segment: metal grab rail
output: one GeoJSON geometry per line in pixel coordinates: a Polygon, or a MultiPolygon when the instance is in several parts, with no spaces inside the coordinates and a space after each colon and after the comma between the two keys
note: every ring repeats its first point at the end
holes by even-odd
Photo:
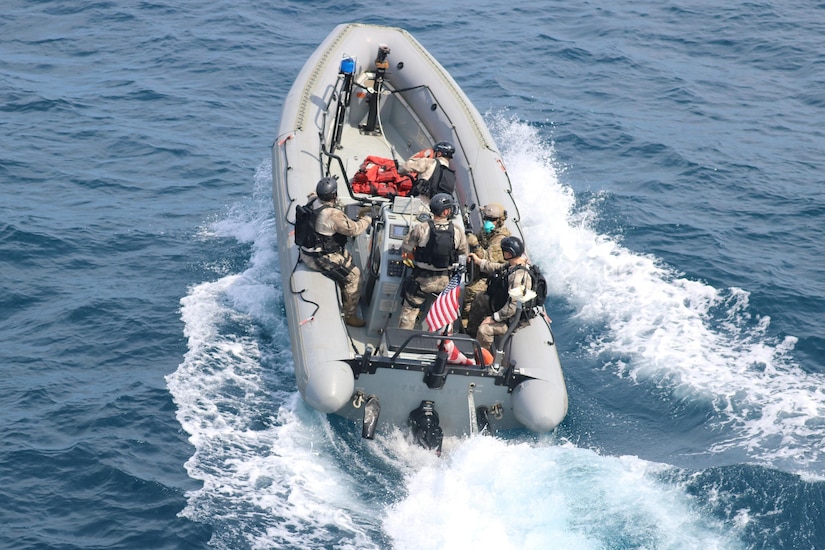
{"type": "MultiPolygon", "coordinates": [[[[444,335],[437,333],[433,333],[422,331],[413,331],[403,342],[390,359],[390,362],[393,363],[397,360],[400,354],[404,352],[411,341],[417,338],[421,338],[427,340],[443,340],[448,339],[456,341],[461,341],[470,342],[473,348],[474,352],[478,357],[482,357],[481,346],[477,340],[467,335],[463,334],[444,335]]],[[[432,353],[438,353],[438,345],[432,353]]]]}

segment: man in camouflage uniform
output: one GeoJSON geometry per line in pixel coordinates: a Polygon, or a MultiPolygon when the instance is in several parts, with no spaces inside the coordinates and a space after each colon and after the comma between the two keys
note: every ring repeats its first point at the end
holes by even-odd
{"type": "Polygon", "coordinates": [[[416,174],[416,180],[411,191],[411,196],[418,198],[425,206],[429,206],[430,199],[438,193],[453,194],[455,190],[455,173],[450,166],[450,161],[455,153],[455,148],[451,142],[441,141],[434,144],[432,148],[420,151],[399,166],[399,173],[404,174],[416,174]]]}
{"type": "MultiPolygon", "coordinates": [[[[468,234],[467,239],[469,250],[480,258],[496,263],[504,263],[504,257],[501,250],[501,241],[505,238],[510,236],[510,230],[503,225],[507,217],[507,212],[500,203],[491,203],[482,207],[480,211],[483,223],[482,229],[476,234],[468,234]]],[[[478,273],[475,280],[464,288],[464,298],[462,310],[462,321],[466,324],[473,301],[476,295],[486,292],[488,285],[488,274],[478,273]]]]}
{"type": "MultiPolygon", "coordinates": [[[[525,295],[528,290],[532,290],[534,285],[522,240],[511,236],[502,240],[501,247],[505,262],[498,263],[483,259],[473,253],[469,254],[468,259],[474,262],[483,272],[494,276],[486,292],[477,295],[472,305],[467,331],[471,336],[475,337],[483,348],[490,349],[496,336],[505,335],[518,309],[514,295],[525,295]]],[[[529,320],[522,311],[519,327],[528,324],[529,320]]]]}
{"type": "Polygon", "coordinates": [[[322,273],[339,284],[342,294],[342,312],[346,324],[353,327],[363,327],[366,323],[356,315],[356,310],[360,297],[360,269],[354,264],[352,256],[345,246],[349,238],[362,234],[370,225],[373,219],[368,215],[363,215],[356,221],[349,218],[340,207],[337,201],[337,179],[329,177],[321,179],[316,186],[316,197],[312,203],[312,208],[315,213],[314,229],[321,244],[311,249],[300,248],[300,258],[309,268],[322,273]]]}
{"type": "Polygon", "coordinates": [[[449,269],[460,255],[466,255],[468,251],[466,237],[461,228],[450,221],[457,209],[453,197],[442,192],[433,196],[430,205],[433,215],[433,219],[415,225],[405,237],[401,247],[403,260],[408,267],[413,267],[411,275],[406,278],[402,287],[402,304],[399,327],[403,329],[413,329],[421,308],[429,298],[436,296],[449,285],[449,269]]]}

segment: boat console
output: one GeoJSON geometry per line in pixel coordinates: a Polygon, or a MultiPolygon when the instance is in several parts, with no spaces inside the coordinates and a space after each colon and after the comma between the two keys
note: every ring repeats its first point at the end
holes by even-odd
{"type": "MultiPolygon", "coordinates": [[[[354,254],[357,264],[363,266],[364,288],[362,295],[362,306],[365,317],[368,338],[378,340],[387,328],[394,328],[397,324],[401,301],[401,284],[407,274],[408,268],[402,263],[401,248],[404,237],[414,225],[427,220],[430,215],[429,210],[418,198],[397,196],[391,201],[382,203],[380,212],[369,233],[360,236],[354,254]]],[[[464,228],[460,217],[456,217],[453,222],[464,228]]]]}

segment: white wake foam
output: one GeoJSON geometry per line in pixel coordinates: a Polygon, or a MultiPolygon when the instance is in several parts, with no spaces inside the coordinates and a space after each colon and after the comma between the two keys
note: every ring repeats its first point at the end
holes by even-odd
{"type": "MultiPolygon", "coordinates": [[[[184,516],[212,525],[216,547],[291,547],[384,548],[390,539],[394,548],[544,548],[552,546],[602,548],[619,538],[639,547],[736,548],[735,535],[708,517],[685,489],[658,481],[662,466],[631,457],[611,457],[546,440],[534,445],[487,438],[448,442],[441,460],[410,444],[398,430],[357,446],[342,440],[326,419],[303,405],[295,390],[284,315],[269,191],[269,164],[264,162],[255,177],[255,190],[249,202],[234,206],[200,232],[204,241],[232,240],[249,245],[250,257],[241,273],[226,272],[225,265],[216,265],[217,280],[194,285],[180,303],[189,350],[168,384],[195,452],[186,465],[191,477],[203,481],[203,487],[189,494],[184,516]]],[[[773,345],[765,334],[769,322],[747,323],[747,294],[736,290],[725,294],[705,285],[684,279],[652,257],[626,250],[616,241],[593,231],[589,223],[597,208],[577,205],[572,190],[560,182],[551,150],[528,125],[497,118],[492,125],[512,175],[533,257],[550,276],[551,291],[574,305],[578,322],[608,327],[588,347],[595,358],[607,358],[609,369],[640,384],[659,383],[717,403],[718,423],[732,423],[758,457],[773,434],[788,434],[790,443],[800,443],[799,423],[772,408],[799,410],[798,420],[815,418],[818,381],[798,371],[788,357],[793,341],[773,345]],[[729,312],[725,323],[710,324],[713,307],[729,312]],[[540,204],[527,200],[540,191],[545,200],[540,204]],[[758,419],[746,411],[749,406],[759,409],[758,419]]]]}
{"type": "Polygon", "coordinates": [[[463,443],[440,460],[424,464],[409,474],[406,482],[407,496],[388,510],[385,529],[393,538],[396,550],[471,548],[481,550],[509,550],[560,548],[593,549],[615,547],[618,541],[626,541],[622,547],[645,548],[701,548],[730,549],[742,547],[728,528],[707,518],[683,490],[657,481],[657,474],[663,467],[631,457],[603,457],[592,451],[564,445],[509,443],[493,438],[477,437],[463,443]]]}
{"type": "Polygon", "coordinates": [[[641,384],[655,384],[675,396],[712,403],[715,413],[709,429],[723,428],[733,435],[729,440],[711,445],[714,452],[743,447],[753,459],[794,469],[808,467],[822,473],[825,442],[825,376],[803,372],[793,359],[794,336],[778,341],[768,333],[770,318],[757,316],[750,308],[748,292],[735,288],[721,290],[684,277],[651,255],[628,250],[614,238],[594,232],[591,222],[599,215],[598,202],[577,206],[570,188],[560,182],[553,148],[529,125],[497,115],[491,125],[510,172],[533,258],[545,269],[553,292],[566,298],[576,309],[576,318],[583,323],[605,328],[589,343],[589,353],[619,374],[641,384]]]}
{"type": "Polygon", "coordinates": [[[367,534],[371,522],[352,507],[356,481],[348,473],[348,464],[339,464],[330,442],[334,439],[324,418],[303,406],[295,389],[288,335],[280,305],[280,286],[269,196],[269,166],[265,162],[256,176],[256,194],[250,203],[236,205],[201,231],[201,239],[233,239],[251,245],[251,259],[243,273],[225,275],[215,281],[195,285],[181,301],[181,314],[189,349],[178,369],[166,379],[178,409],[177,416],[196,451],[186,465],[190,477],[202,481],[204,487],[187,495],[188,504],[182,515],[214,527],[213,545],[220,548],[327,547],[354,548],[378,548],[367,534]]]}

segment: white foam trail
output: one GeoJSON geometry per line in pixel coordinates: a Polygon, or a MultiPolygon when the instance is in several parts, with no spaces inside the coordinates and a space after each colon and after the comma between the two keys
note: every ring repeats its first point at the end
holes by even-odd
{"type": "MultiPolygon", "coordinates": [[[[189,350],[168,384],[178,408],[178,417],[196,450],[186,465],[191,477],[203,481],[203,488],[190,493],[183,515],[214,526],[214,547],[293,547],[380,548],[390,536],[396,548],[542,548],[554,546],[601,549],[620,536],[639,547],[737,548],[736,537],[703,515],[683,488],[656,481],[663,467],[631,457],[603,457],[592,451],[553,444],[507,443],[490,438],[446,442],[442,459],[409,444],[398,429],[358,448],[332,432],[327,419],[303,406],[294,388],[288,334],[280,305],[282,299],[269,192],[269,165],[265,162],[256,174],[253,200],[236,206],[203,229],[201,238],[208,240],[230,239],[251,245],[251,257],[241,274],[216,264],[217,281],[196,284],[180,302],[189,350]],[[363,497],[365,477],[385,498],[363,497]],[[397,475],[405,482],[395,488],[397,475]]],[[[721,422],[730,422],[745,438],[756,429],[754,453],[779,449],[781,445],[768,446],[768,436],[788,432],[792,443],[799,443],[800,427],[770,408],[792,398],[810,405],[816,396],[813,378],[798,372],[787,356],[793,341],[774,346],[765,335],[768,321],[748,323],[746,292],[732,291],[727,297],[708,286],[681,278],[651,257],[632,252],[589,228],[597,208],[576,206],[573,191],[559,182],[551,149],[526,125],[501,119],[493,126],[513,178],[532,254],[544,267],[553,292],[575,305],[579,322],[608,326],[588,348],[596,356],[607,357],[618,375],[684,392],[685,399],[712,399],[721,422]],[[526,199],[538,191],[547,199],[540,206],[526,199]],[[729,316],[712,326],[713,307],[729,316]],[[753,361],[765,362],[762,370],[752,368],[753,361]],[[745,408],[757,407],[758,418],[745,408]],[[801,394],[792,396],[795,383],[801,394]]],[[[818,413],[815,407],[798,416],[804,423],[818,413]]],[[[823,427],[808,427],[820,435],[823,427]]]]}
{"type": "Polygon", "coordinates": [[[715,412],[710,429],[723,427],[734,436],[711,447],[712,452],[744,447],[752,458],[795,469],[807,466],[823,472],[825,441],[825,376],[803,372],[790,355],[797,340],[790,336],[779,342],[768,335],[769,317],[752,317],[747,292],[736,288],[721,290],[681,276],[652,256],[628,250],[611,237],[593,232],[590,222],[598,215],[598,196],[593,204],[577,206],[571,189],[559,181],[552,144],[548,145],[531,126],[500,116],[492,116],[491,126],[512,178],[532,256],[545,269],[551,291],[569,300],[577,310],[576,318],[583,323],[599,327],[599,334],[590,343],[589,353],[605,361],[608,367],[638,383],[654,384],[676,397],[710,403],[715,412]]]}
{"type": "Polygon", "coordinates": [[[512,550],[558,548],[595,549],[613,547],[619,539],[634,548],[680,548],[733,549],[742,547],[729,528],[705,517],[688,494],[681,489],[655,480],[663,467],[631,457],[602,457],[591,451],[565,445],[535,446],[524,443],[508,443],[494,438],[477,437],[463,443],[440,460],[425,462],[407,476],[407,496],[388,510],[384,528],[393,539],[395,550],[471,548],[478,550],[512,550]]]}
{"type": "MultiPolygon", "coordinates": [[[[252,259],[244,273],[226,275],[213,282],[198,283],[181,301],[181,315],[189,349],[178,369],[166,379],[178,409],[177,416],[196,451],[186,465],[190,477],[203,481],[203,487],[188,494],[188,505],[181,515],[212,525],[215,533],[211,544],[220,548],[326,547],[349,548],[375,548],[370,532],[377,520],[352,507],[358,482],[349,471],[350,464],[339,464],[326,419],[305,407],[295,392],[289,341],[279,304],[280,292],[271,216],[271,201],[259,192],[251,204],[238,205],[201,232],[203,239],[233,238],[252,245],[252,259]],[[259,337],[262,330],[274,332],[275,342],[259,337]]],[[[267,189],[269,167],[265,164],[256,177],[256,190],[267,189]]]]}

